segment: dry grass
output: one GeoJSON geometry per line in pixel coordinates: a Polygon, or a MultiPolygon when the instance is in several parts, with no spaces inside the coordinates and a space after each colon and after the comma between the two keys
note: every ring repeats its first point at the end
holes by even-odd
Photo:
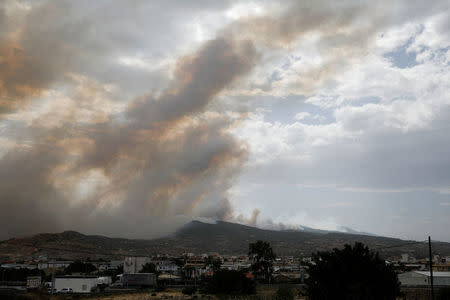
{"type": "MultiPolygon", "coordinates": [[[[184,295],[178,290],[169,290],[162,292],[133,292],[121,294],[105,295],[77,296],[78,295],[68,296],[64,296],[60,295],[51,297],[50,300],[96,300],[188,300],[192,299],[203,300],[223,300],[227,299],[240,300],[275,300],[276,288],[266,289],[258,289],[256,295],[244,296],[240,296],[222,295],[222,296],[198,294],[190,296],[184,295]]],[[[302,299],[301,297],[296,299],[302,299]]]]}

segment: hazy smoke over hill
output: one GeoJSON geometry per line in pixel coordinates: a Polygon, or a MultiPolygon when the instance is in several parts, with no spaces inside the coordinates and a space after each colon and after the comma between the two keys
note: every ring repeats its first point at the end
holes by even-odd
{"type": "Polygon", "coordinates": [[[178,215],[198,215],[221,219],[229,217],[231,212],[225,194],[231,179],[246,155],[246,149],[225,130],[233,123],[227,116],[203,114],[205,107],[217,93],[239,76],[249,71],[256,55],[252,45],[247,43],[237,44],[225,39],[218,39],[209,42],[193,55],[179,59],[174,79],[169,88],[157,97],[150,95],[142,96],[131,103],[123,114],[124,121],[111,120],[87,125],[67,124],[63,122],[57,129],[41,129],[38,123],[33,133],[34,143],[29,147],[7,153],[0,162],[0,190],[2,194],[1,212],[16,216],[14,224],[3,224],[2,228],[10,228],[12,234],[37,230],[49,230],[78,222],[103,223],[109,218],[116,218],[130,227],[137,222],[149,223],[144,219],[178,215]],[[89,178],[102,181],[100,185],[86,181],[87,188],[95,190],[77,199],[77,189],[89,178]]]}
{"type": "MultiPolygon", "coordinates": [[[[100,80],[89,77],[94,65],[102,66],[109,51],[114,45],[95,40],[95,21],[77,16],[67,1],[47,2],[15,15],[0,6],[0,115],[6,124],[14,113],[25,107],[53,99],[54,105],[28,123],[22,117],[18,125],[8,127],[4,135],[12,144],[0,157],[0,238],[43,231],[56,231],[67,228],[90,232],[138,236],[169,231],[193,216],[217,219],[231,219],[235,216],[226,194],[248,153],[245,142],[237,140],[229,131],[238,121],[220,108],[209,107],[216,96],[252,70],[258,59],[256,45],[267,47],[284,47],[306,32],[317,31],[324,36],[324,43],[335,43],[334,51],[329,54],[329,63],[325,69],[312,69],[311,77],[303,80],[306,90],[311,79],[320,80],[335,73],[344,61],[340,58],[362,52],[374,30],[375,22],[354,32],[350,30],[357,13],[361,16],[365,13],[358,7],[343,7],[336,18],[335,10],[324,3],[298,7],[276,17],[264,17],[241,19],[222,30],[217,38],[206,42],[193,54],[178,58],[167,87],[161,91],[138,96],[119,105],[122,93],[117,94],[100,80]],[[328,39],[340,32],[339,39],[328,39]]],[[[256,210],[247,222],[255,226],[260,211],[256,210]]]]}

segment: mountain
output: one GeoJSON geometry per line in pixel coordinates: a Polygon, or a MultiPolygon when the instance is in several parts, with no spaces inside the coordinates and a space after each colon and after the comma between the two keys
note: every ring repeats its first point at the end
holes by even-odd
{"type": "MultiPolygon", "coordinates": [[[[214,224],[208,224],[197,221],[193,221],[182,228],[176,233],[173,239],[180,242],[180,247],[186,247],[186,250],[191,249],[189,252],[199,253],[200,252],[217,252],[224,253],[224,250],[230,253],[246,253],[248,249],[248,244],[257,240],[262,240],[269,241],[278,255],[297,255],[308,256],[313,252],[327,250],[337,247],[341,247],[345,244],[352,244],[356,242],[361,242],[367,245],[372,249],[377,249],[384,256],[398,255],[402,253],[408,253],[413,256],[420,257],[426,257],[428,254],[428,247],[426,243],[411,244],[416,241],[407,241],[395,238],[384,237],[360,233],[356,234],[349,232],[345,233],[341,232],[309,229],[299,230],[285,230],[281,231],[267,230],[257,228],[228,222],[219,221],[214,224]],[[404,245],[400,247],[392,247],[398,245],[404,245]]],[[[437,254],[448,255],[445,253],[450,253],[450,243],[440,242],[433,242],[433,252],[437,254]]]]}
{"type": "Polygon", "coordinates": [[[318,233],[324,234],[329,233],[347,233],[352,234],[363,235],[376,236],[375,234],[364,232],[358,231],[351,228],[345,226],[341,226],[336,230],[326,230],[313,228],[305,226],[300,226],[300,228],[298,229],[289,229],[284,231],[294,231],[318,233]]]}
{"type": "MultiPolygon", "coordinates": [[[[217,252],[223,254],[245,254],[248,250],[248,244],[257,240],[269,241],[278,255],[295,255],[308,256],[313,252],[327,250],[356,242],[362,242],[372,249],[379,251],[382,256],[387,257],[404,253],[420,258],[427,256],[428,246],[424,243],[415,243],[394,238],[337,232],[310,232],[303,230],[287,230],[283,231],[267,230],[244,225],[220,221],[213,224],[196,221],[192,221],[181,228],[170,236],[151,240],[116,238],[94,235],[86,235],[73,231],[51,234],[39,234],[31,237],[10,239],[0,243],[0,260],[24,260],[46,256],[50,258],[61,258],[72,259],[89,257],[93,259],[104,258],[120,258],[124,256],[162,254],[203,253],[217,252]],[[392,246],[403,245],[399,247],[392,246]]],[[[450,255],[450,243],[438,242],[433,242],[433,254],[450,255]]]]}

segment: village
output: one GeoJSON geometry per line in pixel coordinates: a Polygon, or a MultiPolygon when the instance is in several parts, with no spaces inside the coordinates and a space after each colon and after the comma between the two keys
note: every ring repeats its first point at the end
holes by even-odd
{"type": "MultiPolygon", "coordinates": [[[[40,291],[50,295],[65,294],[74,294],[97,295],[141,291],[161,292],[170,290],[177,291],[181,294],[192,294],[201,290],[213,275],[220,270],[238,271],[245,275],[249,280],[256,280],[252,270],[252,259],[248,254],[236,255],[224,255],[217,253],[196,254],[192,253],[184,253],[178,256],[160,254],[152,256],[126,256],[122,259],[108,260],[92,260],[88,258],[81,260],[62,260],[40,257],[31,261],[18,262],[6,261],[1,263],[0,272],[0,290],[13,290],[17,293],[40,291]]],[[[386,265],[391,265],[397,273],[403,291],[407,293],[412,291],[426,295],[430,284],[430,273],[429,262],[427,258],[417,259],[406,253],[398,257],[391,257],[385,261],[386,265]]],[[[261,286],[276,288],[280,286],[288,285],[300,290],[304,287],[305,279],[309,278],[308,266],[315,263],[311,257],[280,256],[273,259],[270,279],[261,286]]],[[[432,262],[434,285],[438,287],[450,287],[450,256],[443,257],[435,255],[432,262]]]]}

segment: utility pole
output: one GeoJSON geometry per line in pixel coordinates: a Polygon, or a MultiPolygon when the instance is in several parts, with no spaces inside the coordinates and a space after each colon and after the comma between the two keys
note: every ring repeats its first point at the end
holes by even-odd
{"type": "Polygon", "coordinates": [[[431,239],[429,235],[428,239],[429,249],[429,257],[430,275],[431,293],[431,299],[434,300],[434,292],[433,275],[433,269],[432,256],[431,243],[431,239]]]}
{"type": "Polygon", "coordinates": [[[51,291],[51,295],[55,294],[54,293],[55,285],[55,262],[53,262],[52,267],[52,280],[51,291]]]}

